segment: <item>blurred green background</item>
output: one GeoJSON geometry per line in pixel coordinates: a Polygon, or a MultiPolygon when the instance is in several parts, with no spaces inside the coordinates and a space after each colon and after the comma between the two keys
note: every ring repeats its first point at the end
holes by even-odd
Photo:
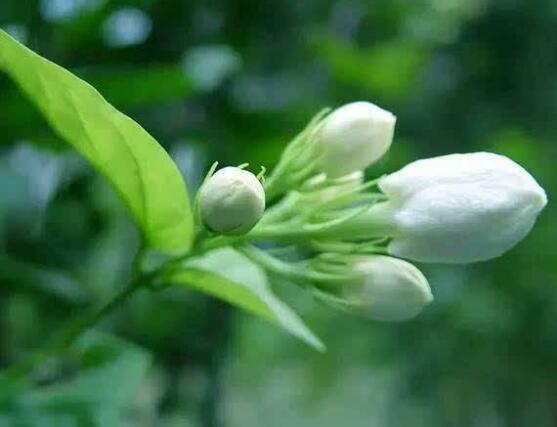
{"type": "MultiPolygon", "coordinates": [[[[454,152],[492,151],[508,155],[528,169],[548,191],[550,204],[527,240],[500,259],[471,266],[423,266],[437,299],[417,320],[401,324],[374,323],[331,311],[297,290],[277,285],[276,290],[302,315],[329,347],[325,354],[317,353],[276,328],[202,295],[180,289],[140,294],[98,328],[126,341],[108,338],[85,354],[93,365],[109,359],[115,363],[87,378],[94,406],[63,406],[60,394],[81,395],[73,388],[44,392],[39,388],[12,402],[12,391],[0,389],[0,427],[9,426],[314,427],[487,426],[557,426],[557,212],[550,206],[557,186],[557,3],[552,0],[341,0],[337,1],[163,0],[1,0],[0,27],[40,53],[94,84],[108,100],[142,124],[171,152],[193,191],[212,162],[273,166],[286,143],[318,109],[355,100],[371,100],[399,116],[395,140],[390,154],[367,172],[372,176],[392,171],[415,159],[454,152]]],[[[139,238],[129,216],[110,189],[81,158],[55,137],[37,111],[4,76],[0,76],[0,367],[5,367],[42,345],[45,339],[92,303],[106,299],[125,283],[139,238]]],[[[56,380],[45,365],[36,380],[45,386],[56,380]]]]}

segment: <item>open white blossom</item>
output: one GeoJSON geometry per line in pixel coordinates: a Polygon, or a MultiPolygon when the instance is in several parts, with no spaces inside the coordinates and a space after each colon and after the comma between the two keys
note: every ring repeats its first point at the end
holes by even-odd
{"type": "Polygon", "coordinates": [[[378,223],[388,224],[389,232],[393,238],[388,247],[389,254],[421,262],[456,263],[467,263],[486,260],[499,256],[514,246],[527,235],[533,226],[539,213],[548,204],[545,192],[530,174],[515,162],[501,155],[480,152],[468,154],[454,154],[414,162],[381,180],[379,185],[382,191],[388,195],[389,200],[372,208],[372,215],[378,223]]]}
{"type": "Polygon", "coordinates": [[[329,177],[334,178],[364,169],[382,157],[389,148],[393,138],[396,117],[391,113],[371,103],[361,101],[347,104],[333,111],[326,119],[318,135],[320,160],[319,169],[329,177]]]}
{"type": "Polygon", "coordinates": [[[255,175],[248,171],[235,167],[226,167],[216,172],[203,186],[200,191],[199,201],[201,217],[206,226],[211,230],[223,234],[243,234],[249,231],[261,218],[265,209],[265,193],[261,184],[255,175]]]}
{"type": "Polygon", "coordinates": [[[414,317],[420,313],[426,305],[431,302],[433,298],[428,282],[422,273],[414,265],[402,260],[386,256],[376,255],[359,258],[353,265],[353,271],[362,276],[361,280],[343,287],[340,291],[339,300],[344,308],[352,312],[372,319],[384,321],[403,321],[414,317]]]}

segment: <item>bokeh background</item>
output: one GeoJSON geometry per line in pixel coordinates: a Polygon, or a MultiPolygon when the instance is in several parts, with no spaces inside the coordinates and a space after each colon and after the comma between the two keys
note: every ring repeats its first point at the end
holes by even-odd
{"type": "MultiPolygon", "coordinates": [[[[302,315],[328,346],[326,354],[315,352],[274,327],[202,295],[180,289],[142,294],[102,323],[98,329],[124,340],[111,342],[122,357],[115,366],[89,377],[88,405],[68,407],[40,392],[53,381],[46,365],[37,375],[38,387],[15,399],[13,390],[0,390],[0,426],[314,427],[487,426],[556,426],[557,418],[557,214],[552,205],[557,184],[557,3],[552,0],[343,0],[335,1],[205,0],[1,0],[0,27],[43,55],[93,83],[113,104],[137,120],[169,150],[183,172],[190,190],[194,190],[213,160],[232,165],[245,162],[272,167],[284,145],[319,109],[355,100],[371,100],[399,116],[395,140],[390,154],[367,172],[372,176],[392,171],[415,159],[454,152],[492,151],[508,155],[527,168],[548,191],[550,203],[531,235],[503,258],[471,266],[423,266],[437,299],[417,320],[401,324],[373,323],[329,310],[296,289],[278,285],[275,289],[302,315]]],[[[106,299],[126,282],[138,238],[129,216],[110,189],[81,158],[55,137],[37,111],[4,76],[0,76],[0,366],[5,367],[39,347],[52,334],[91,304],[106,299]]],[[[108,356],[100,350],[89,357],[97,363],[108,356]]]]}

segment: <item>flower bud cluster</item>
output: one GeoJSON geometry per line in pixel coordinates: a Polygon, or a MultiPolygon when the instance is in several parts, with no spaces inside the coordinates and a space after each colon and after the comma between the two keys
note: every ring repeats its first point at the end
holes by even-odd
{"type": "Polygon", "coordinates": [[[413,162],[398,171],[371,181],[365,181],[363,172],[385,154],[391,145],[396,119],[394,115],[368,102],[354,102],[331,112],[320,113],[290,144],[263,188],[255,176],[238,168],[224,168],[206,182],[200,193],[201,218],[209,229],[222,234],[245,234],[241,242],[266,240],[305,250],[310,257],[294,263],[264,254],[255,248],[243,249],[247,255],[264,267],[295,282],[310,286],[320,300],[330,305],[377,320],[398,321],[414,317],[433,299],[427,280],[419,270],[407,261],[461,264],[487,260],[500,256],[527,236],[547,202],[545,191],[528,172],[509,158],[491,153],[454,154],[413,162]],[[265,212],[265,198],[270,206],[265,212]]]}

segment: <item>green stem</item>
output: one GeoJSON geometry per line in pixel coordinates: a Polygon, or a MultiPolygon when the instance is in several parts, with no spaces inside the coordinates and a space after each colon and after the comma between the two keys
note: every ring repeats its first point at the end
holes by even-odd
{"type": "Polygon", "coordinates": [[[250,245],[243,245],[235,247],[241,253],[268,272],[284,278],[291,281],[296,284],[307,286],[317,283],[324,283],[334,285],[341,284],[349,280],[353,279],[354,276],[350,274],[334,274],[318,271],[312,268],[310,264],[305,262],[291,263],[283,261],[270,255],[269,254],[250,245]]]}
{"type": "MultiPolygon", "coordinates": [[[[266,202],[268,206],[273,205],[275,201],[292,189],[299,187],[305,179],[304,180],[304,175],[300,177],[296,177],[295,171],[292,170],[291,164],[287,163],[284,165],[279,164],[270,177],[265,182],[265,187],[266,202]]],[[[311,176],[311,172],[305,175],[311,176]]]]}
{"type": "MultiPolygon", "coordinates": [[[[336,220],[313,225],[304,224],[298,218],[284,222],[265,224],[255,228],[252,232],[242,236],[223,236],[209,237],[202,228],[197,234],[194,247],[190,252],[170,260],[156,270],[142,274],[141,270],[142,250],[140,250],[134,262],[131,283],[104,305],[97,309],[89,312],[56,335],[41,349],[20,364],[7,369],[4,373],[9,378],[18,378],[30,372],[35,366],[68,346],[87,329],[95,325],[102,318],[116,309],[140,289],[148,284],[150,280],[165,271],[179,266],[189,258],[201,255],[206,252],[224,246],[238,245],[251,240],[271,239],[284,241],[299,242],[312,237],[347,238],[354,236],[361,238],[361,230],[366,228],[371,237],[384,236],[383,226],[375,215],[367,216],[358,214],[356,219],[349,215],[336,220]]],[[[302,283],[306,285],[317,282],[330,283],[339,283],[351,278],[346,275],[337,275],[315,271],[305,262],[293,264],[284,262],[250,246],[240,246],[239,248],[243,253],[268,271],[291,280],[296,283],[302,283]]]]}
{"type": "Polygon", "coordinates": [[[112,312],[144,286],[137,280],[131,283],[117,294],[109,301],[98,309],[92,311],[79,318],[66,329],[63,330],[51,338],[49,342],[41,349],[22,362],[9,368],[4,371],[4,375],[9,379],[17,379],[27,374],[37,365],[58,352],[63,350],[71,344],[87,329],[93,326],[102,318],[106,315],[112,312]]]}
{"type": "Polygon", "coordinates": [[[233,237],[222,237],[208,238],[203,232],[198,234],[195,247],[186,254],[170,260],[159,268],[148,273],[141,273],[141,263],[144,250],[140,249],[133,263],[132,270],[132,276],[130,284],[123,289],[105,304],[98,308],[90,311],[70,324],[68,328],[64,329],[52,337],[45,346],[20,363],[8,368],[0,373],[8,379],[17,379],[27,374],[38,364],[69,346],[87,329],[95,325],[104,317],[119,307],[140,289],[144,288],[149,282],[159,274],[169,268],[175,267],[189,258],[200,255],[212,249],[238,242],[243,236],[233,237]]]}
{"type": "Polygon", "coordinates": [[[314,159],[315,148],[312,139],[314,137],[325,117],[332,109],[326,108],[316,114],[299,134],[288,144],[275,168],[265,182],[265,190],[267,203],[269,204],[292,188],[297,187],[306,179],[310,176],[315,173],[313,166],[309,167],[308,162],[302,157],[308,156],[310,160],[314,159]]]}
{"type": "Polygon", "coordinates": [[[293,281],[307,280],[307,277],[305,273],[295,266],[278,259],[250,245],[237,246],[237,249],[248,258],[260,266],[265,270],[269,272],[293,281]]]}

